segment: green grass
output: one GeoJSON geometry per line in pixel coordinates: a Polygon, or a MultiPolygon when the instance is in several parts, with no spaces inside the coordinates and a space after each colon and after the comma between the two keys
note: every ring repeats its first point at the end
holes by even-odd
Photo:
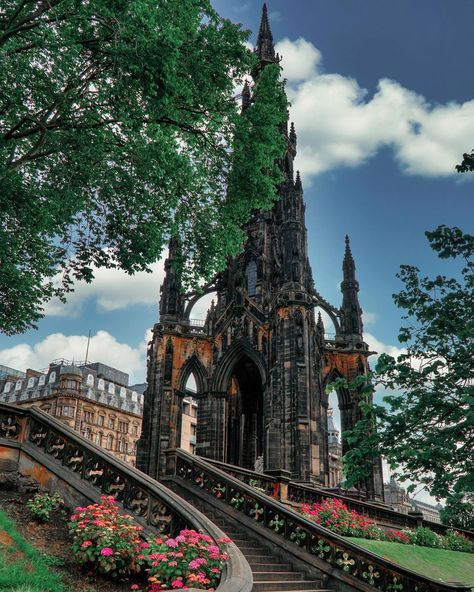
{"type": "Polygon", "coordinates": [[[440,580],[444,582],[462,582],[474,586],[474,554],[441,549],[435,549],[412,545],[355,538],[350,536],[349,540],[374,553],[399,564],[406,568],[424,575],[436,580],[440,580]]]}
{"type": "Polygon", "coordinates": [[[57,563],[54,559],[38,551],[19,534],[14,523],[4,512],[0,511],[0,531],[5,531],[13,541],[11,547],[0,546],[0,591],[11,592],[66,592],[66,589],[59,575],[51,571],[50,567],[57,563]],[[19,558],[18,551],[22,554],[24,558],[19,558]]]}

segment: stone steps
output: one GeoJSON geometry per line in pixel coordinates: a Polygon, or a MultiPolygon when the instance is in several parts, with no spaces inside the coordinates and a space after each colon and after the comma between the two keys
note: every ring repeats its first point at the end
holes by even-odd
{"type": "Polygon", "coordinates": [[[293,568],[290,563],[282,562],[257,540],[253,539],[246,531],[230,518],[216,517],[209,515],[214,523],[221,528],[240,550],[247,560],[252,570],[254,582],[253,587],[253,592],[335,592],[323,587],[323,578],[319,579],[315,578],[307,579],[303,572],[293,568]]]}

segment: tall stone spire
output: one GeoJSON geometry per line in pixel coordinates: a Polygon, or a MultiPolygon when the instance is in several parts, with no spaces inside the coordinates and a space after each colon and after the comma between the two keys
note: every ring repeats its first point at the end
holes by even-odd
{"type": "Polygon", "coordinates": [[[345,253],[343,263],[343,280],[341,284],[341,291],[343,295],[341,327],[342,333],[346,336],[352,336],[361,340],[363,331],[362,312],[358,299],[359,285],[355,273],[356,268],[350,245],[350,239],[346,234],[345,241],[345,253]]]}
{"type": "Polygon", "coordinates": [[[266,3],[263,4],[261,22],[257,42],[256,52],[263,66],[268,63],[276,63],[279,61],[275,51],[272,32],[271,31],[268,18],[268,13],[266,3]]]}
{"type": "Polygon", "coordinates": [[[174,322],[181,320],[183,316],[184,306],[181,282],[179,273],[176,265],[179,257],[180,248],[178,240],[174,237],[172,237],[169,244],[169,254],[165,262],[165,278],[160,290],[161,294],[159,307],[161,323],[174,322]]]}

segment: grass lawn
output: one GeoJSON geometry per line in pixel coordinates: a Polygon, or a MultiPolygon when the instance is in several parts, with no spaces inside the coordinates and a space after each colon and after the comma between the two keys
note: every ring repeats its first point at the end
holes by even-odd
{"type": "Polygon", "coordinates": [[[374,553],[399,564],[407,568],[436,580],[447,582],[462,582],[474,586],[474,553],[465,553],[448,550],[430,548],[412,545],[355,538],[350,536],[349,540],[374,553]]]}
{"type": "Polygon", "coordinates": [[[37,550],[19,534],[14,523],[4,512],[0,511],[0,591],[17,592],[65,592],[66,590],[59,575],[55,573],[50,569],[56,562],[50,557],[37,550]]]}

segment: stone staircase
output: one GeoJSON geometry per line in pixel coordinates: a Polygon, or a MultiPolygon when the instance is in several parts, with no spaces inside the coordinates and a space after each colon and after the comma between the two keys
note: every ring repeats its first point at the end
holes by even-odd
{"type": "Polygon", "coordinates": [[[321,577],[309,579],[303,571],[299,571],[293,567],[291,563],[283,563],[278,556],[250,535],[246,529],[240,525],[238,521],[215,511],[211,511],[202,506],[199,508],[223,531],[228,535],[240,550],[248,562],[251,568],[254,582],[253,587],[253,592],[297,592],[301,591],[310,592],[334,592],[334,588],[324,588],[325,575],[321,573],[321,577]]]}

